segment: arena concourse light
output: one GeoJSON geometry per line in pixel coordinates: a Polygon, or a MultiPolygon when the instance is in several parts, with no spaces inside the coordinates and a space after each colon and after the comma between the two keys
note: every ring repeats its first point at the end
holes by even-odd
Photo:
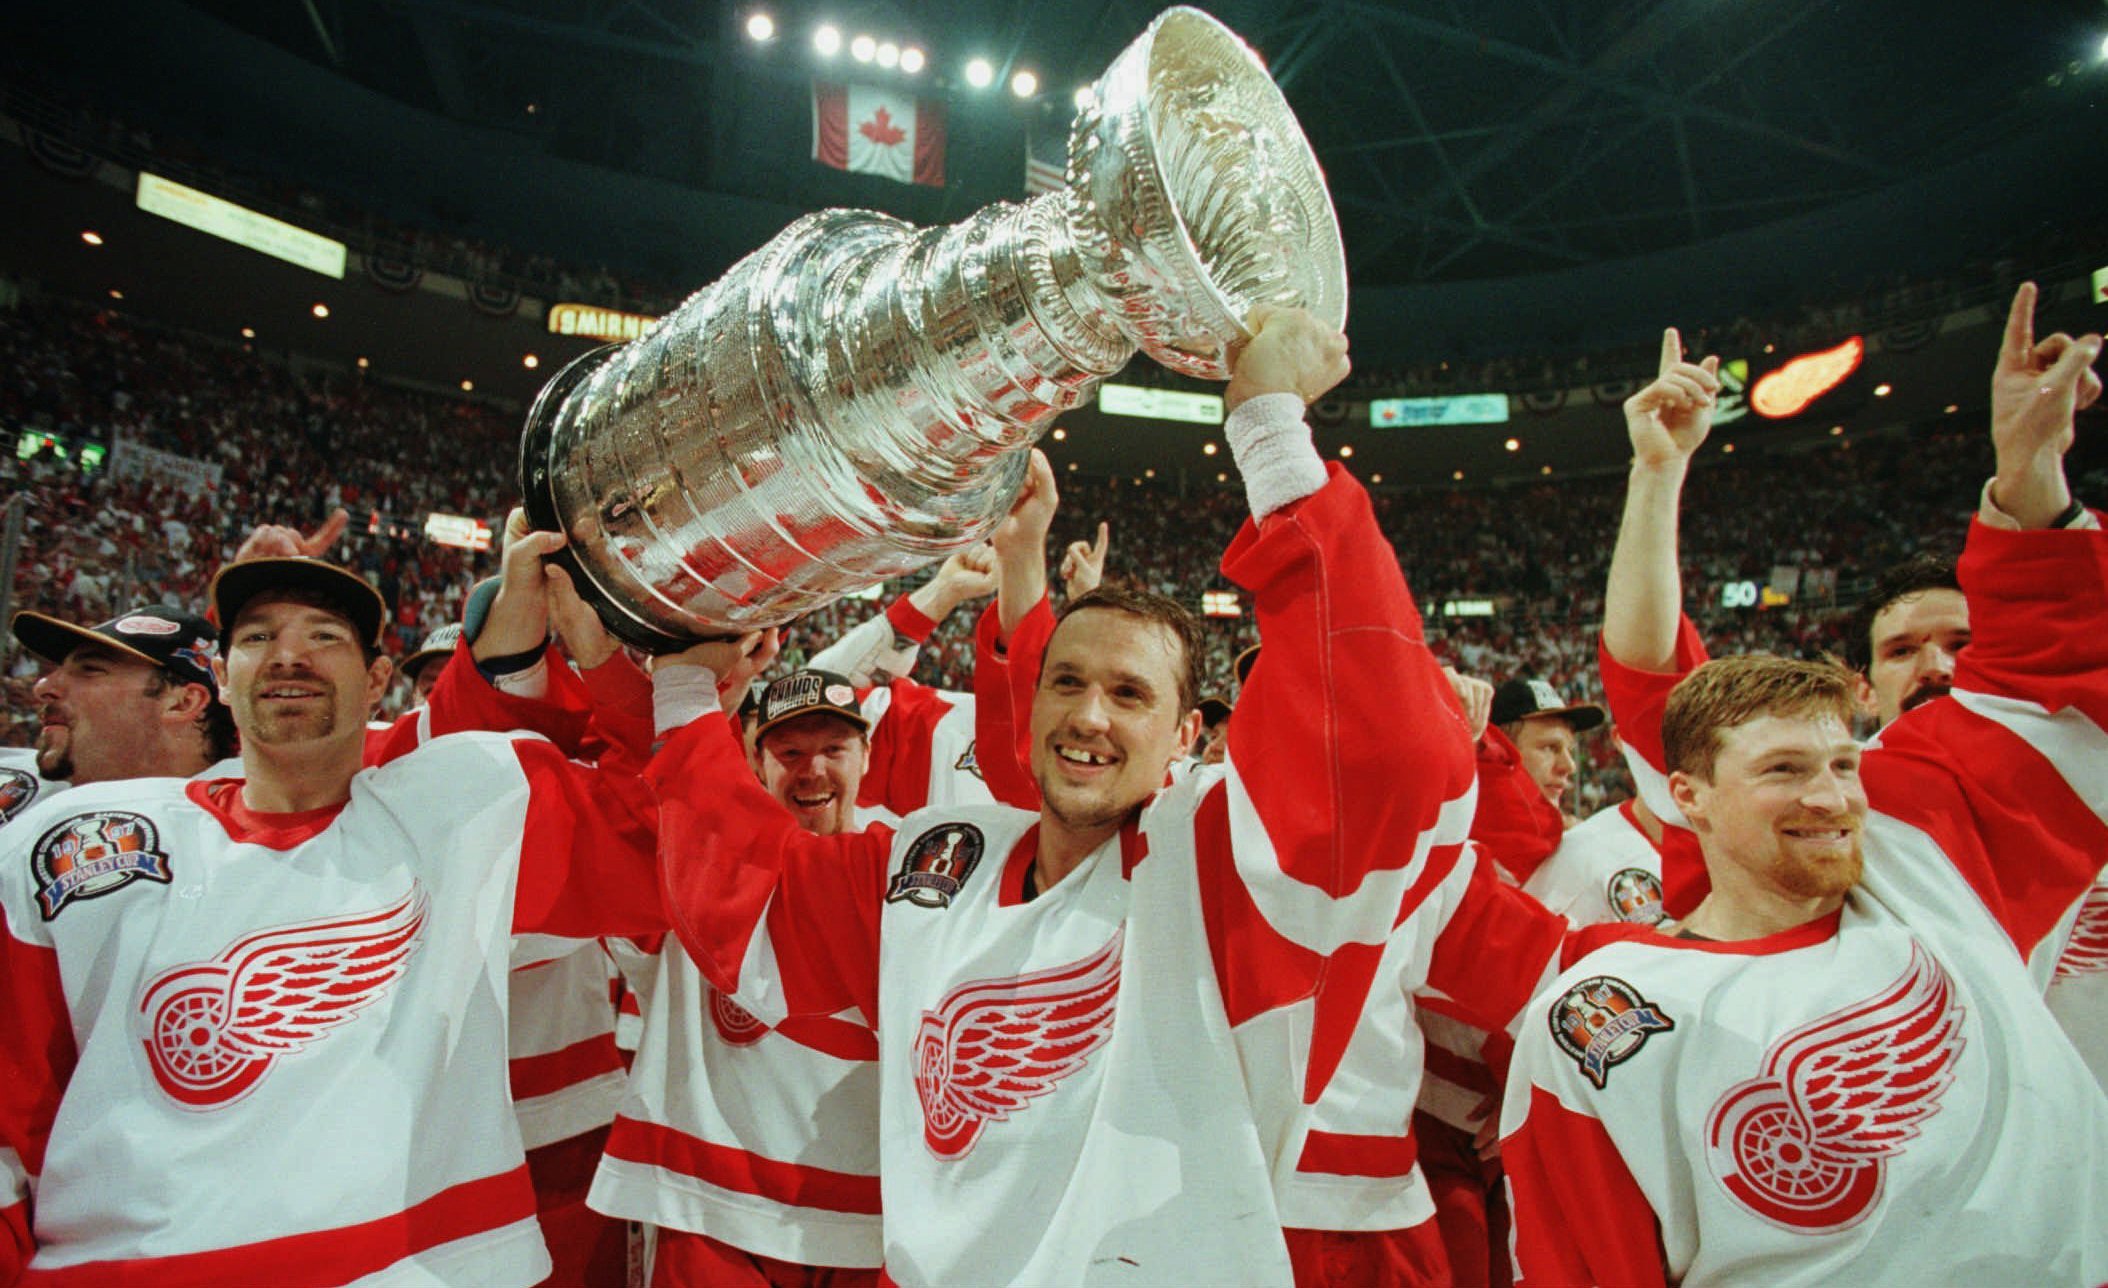
{"type": "Polygon", "coordinates": [[[1727,442],[1722,445],[1722,453],[1732,454],[1736,448],[1734,442],[1727,442]]]}
{"type": "Polygon", "coordinates": [[[1515,438],[1510,438],[1505,441],[1504,446],[1505,450],[1512,453],[1520,450],[1521,445],[1519,439],[1515,438]]]}
{"type": "Polygon", "coordinates": [[[882,68],[893,69],[898,66],[900,59],[900,50],[898,45],[890,41],[885,41],[878,45],[875,56],[877,64],[882,68]]]}
{"type": "Polygon", "coordinates": [[[1842,436],[1844,432],[1843,425],[1834,425],[1829,431],[1830,436],[1842,436]]]}
{"type": "Polygon", "coordinates": [[[857,63],[871,63],[876,55],[877,43],[873,37],[867,34],[858,34],[851,41],[849,47],[851,56],[857,63]]]}
{"type": "Polygon", "coordinates": [[[474,388],[473,380],[465,379],[460,382],[460,387],[463,392],[473,392],[474,388]]]}
{"type": "Polygon", "coordinates": [[[843,41],[839,29],[830,24],[823,24],[813,32],[813,45],[816,52],[823,58],[831,58],[839,52],[843,41]]]}
{"type": "Polygon", "coordinates": [[[1452,474],[1453,480],[1460,481],[1464,479],[1464,472],[1461,470],[1455,470],[1452,474]]]}
{"type": "Polygon", "coordinates": [[[317,302],[312,306],[311,311],[312,315],[318,319],[327,319],[330,315],[330,309],[325,303],[317,302]]]}
{"type": "Polygon", "coordinates": [[[1889,396],[1892,392],[1892,386],[1887,383],[1883,383],[1876,386],[1872,391],[1875,397],[1884,397],[1889,396]]]}
{"type": "Polygon", "coordinates": [[[986,88],[994,81],[994,68],[986,59],[974,58],[967,63],[965,69],[965,77],[969,84],[975,88],[986,88]]]}
{"type": "Polygon", "coordinates": [[[1053,430],[1052,437],[1057,441],[1064,441],[1067,437],[1065,428],[1058,427],[1053,430]]]}
{"type": "Polygon", "coordinates": [[[100,246],[104,244],[104,239],[99,233],[93,230],[84,230],[81,234],[81,241],[90,246],[100,246]]]}
{"type": "Polygon", "coordinates": [[[920,73],[926,64],[926,54],[917,46],[908,46],[900,53],[900,71],[912,75],[920,73]]]}
{"type": "Polygon", "coordinates": [[[1381,473],[1376,473],[1371,475],[1371,482],[1375,484],[1381,484],[1383,480],[1383,477],[1381,473]]]}
{"type": "Polygon", "coordinates": [[[249,339],[253,340],[257,335],[253,327],[243,326],[240,331],[241,336],[245,339],[249,339]]]}
{"type": "Polygon", "coordinates": [[[745,31],[748,37],[758,43],[764,43],[772,40],[776,32],[775,22],[767,12],[755,12],[749,16],[745,24],[745,31]]]}
{"type": "Polygon", "coordinates": [[[1210,456],[1216,455],[1219,449],[1218,444],[1212,441],[1210,441],[1204,444],[1203,449],[1204,454],[1210,456]]]}
{"type": "Polygon", "coordinates": [[[1944,414],[1954,414],[1958,412],[1959,408],[1957,404],[1948,404],[1943,408],[1944,414]]]}
{"type": "MultiPolygon", "coordinates": [[[[1540,474],[1547,477],[1553,473],[1553,468],[1549,465],[1545,465],[1540,467],[1540,474]]],[[[1732,451],[1732,444],[1728,444],[1728,450],[1732,451]]]]}
{"type": "Polygon", "coordinates": [[[370,366],[370,361],[368,357],[362,355],[357,358],[356,363],[357,367],[362,370],[367,370],[370,366]]]}
{"type": "Polygon", "coordinates": [[[1011,82],[1011,89],[1016,96],[1022,99],[1029,99],[1038,92],[1038,80],[1035,73],[1028,70],[1021,70],[1015,74],[1011,82]]]}
{"type": "Polygon", "coordinates": [[[526,369],[533,370],[538,368],[539,364],[539,359],[537,355],[533,353],[528,353],[523,356],[523,365],[526,369]]]}
{"type": "Polygon", "coordinates": [[[124,299],[124,294],[120,289],[112,288],[107,292],[110,299],[120,301],[124,299]]]}
{"type": "Polygon", "coordinates": [[[1144,477],[1152,480],[1155,476],[1155,472],[1153,468],[1147,468],[1144,472],[1144,477]]]}
{"type": "Polygon", "coordinates": [[[1353,445],[1342,445],[1338,451],[1338,455],[1343,459],[1351,458],[1354,454],[1353,445]]]}

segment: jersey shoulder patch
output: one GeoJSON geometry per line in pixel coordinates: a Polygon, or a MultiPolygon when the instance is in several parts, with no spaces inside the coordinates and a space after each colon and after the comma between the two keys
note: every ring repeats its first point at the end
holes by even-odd
{"type": "Polygon", "coordinates": [[[1636,988],[1616,976],[1598,975],[1578,980],[1552,1003],[1548,1017],[1551,1035],[1558,1048],[1572,1058],[1596,1089],[1604,1089],[1611,1069],[1637,1056],[1652,1033],[1674,1031],[1675,1023],[1658,1004],[1646,1000],[1636,988]]]}
{"type": "Polygon", "coordinates": [[[888,903],[907,901],[923,908],[946,909],[984,858],[987,840],[981,828],[969,822],[952,821],[924,830],[907,847],[885,895],[888,903]]]}
{"type": "Polygon", "coordinates": [[[154,822],[143,814],[118,810],[93,810],[73,814],[46,830],[30,849],[31,878],[42,920],[50,923],[71,903],[108,895],[142,879],[166,885],[172,881],[171,865],[154,822]]]}

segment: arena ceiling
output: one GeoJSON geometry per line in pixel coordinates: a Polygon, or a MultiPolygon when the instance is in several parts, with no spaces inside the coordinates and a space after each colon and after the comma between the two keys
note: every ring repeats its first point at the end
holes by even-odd
{"type": "MultiPolygon", "coordinates": [[[[1211,8],[1261,50],[1327,165],[1357,287],[1483,279],[1613,260],[1709,239],[1832,205],[1995,146],[2072,108],[2074,91],[2099,79],[2108,11],[2098,0],[1928,4],[1882,0],[1216,0],[1211,8]]],[[[537,136],[554,152],[711,191],[799,208],[878,203],[920,223],[947,220],[1018,191],[1020,134],[1047,146],[1066,129],[1073,90],[1093,78],[1160,6],[1152,0],[918,0],[914,3],[727,3],[697,0],[192,0],[195,7],[392,98],[464,121],[537,136]],[[841,179],[805,160],[802,85],[819,70],[808,35],[821,21],[927,49],[930,68],[911,82],[948,98],[951,117],[950,185],[940,194],[841,179]],[[959,70],[975,54],[999,68],[995,89],[973,92],[959,70]],[[1013,69],[1035,71],[1042,90],[1029,104],[1003,91],[1013,69]],[[778,30],[767,46],[746,38],[744,22],[765,7],[778,30]]]]}

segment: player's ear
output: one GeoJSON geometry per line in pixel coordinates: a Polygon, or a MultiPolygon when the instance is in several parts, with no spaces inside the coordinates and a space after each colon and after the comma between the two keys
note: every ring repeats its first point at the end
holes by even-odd
{"type": "Polygon", "coordinates": [[[1184,759],[1190,755],[1203,727],[1203,719],[1197,708],[1186,712],[1179,725],[1178,732],[1178,741],[1174,759],[1184,759]]]}
{"type": "Polygon", "coordinates": [[[1708,827],[1705,815],[1709,785],[1685,771],[1676,770],[1669,777],[1668,784],[1672,801],[1694,831],[1703,832],[1708,827]]]}
{"type": "Polygon", "coordinates": [[[384,655],[376,658],[369,664],[366,694],[366,700],[369,708],[376,706],[385,694],[394,673],[394,663],[384,655]]]}
{"type": "Polygon", "coordinates": [[[1879,708],[1877,698],[1871,683],[1863,672],[1853,671],[1852,676],[1853,698],[1861,713],[1871,719],[1878,719],[1879,708]]]}

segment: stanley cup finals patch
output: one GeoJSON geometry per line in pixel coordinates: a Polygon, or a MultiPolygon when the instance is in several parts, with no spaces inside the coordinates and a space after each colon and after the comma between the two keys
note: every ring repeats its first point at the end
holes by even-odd
{"type": "Polygon", "coordinates": [[[150,819],[135,813],[105,810],[72,816],[46,832],[33,847],[30,862],[41,918],[50,923],[71,902],[99,897],[116,891],[141,878],[165,884],[172,881],[169,856],[160,848],[157,830],[150,819]]]}
{"type": "Polygon", "coordinates": [[[925,832],[911,844],[886,896],[888,903],[905,900],[926,908],[947,909],[982,857],[986,845],[980,828],[964,823],[949,823],[925,832]]]}
{"type": "Polygon", "coordinates": [[[1605,1087],[1610,1069],[1638,1054],[1651,1033],[1674,1030],[1673,1020],[1625,981],[1606,975],[1579,981],[1553,1004],[1549,1016],[1551,1033],[1559,1047],[1577,1062],[1585,1076],[1599,1089],[1605,1087]]]}

